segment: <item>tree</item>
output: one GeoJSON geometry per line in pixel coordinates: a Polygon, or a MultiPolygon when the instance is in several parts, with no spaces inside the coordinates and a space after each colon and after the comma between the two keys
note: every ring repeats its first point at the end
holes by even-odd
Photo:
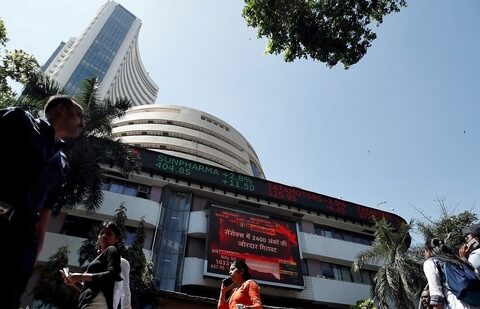
{"type": "Polygon", "coordinates": [[[372,299],[369,298],[369,299],[357,301],[355,305],[351,305],[350,308],[351,309],[377,309],[377,307],[375,307],[375,305],[372,299]]]}
{"type": "MultiPolygon", "coordinates": [[[[125,205],[121,204],[117,210],[116,208],[115,214],[112,220],[116,223],[119,228],[121,233],[119,243],[119,250],[121,254],[130,264],[130,286],[132,298],[131,300],[133,308],[141,308],[142,302],[147,295],[147,291],[153,286],[153,268],[152,263],[147,261],[143,252],[143,248],[146,237],[144,226],[145,222],[142,218],[137,227],[135,240],[131,246],[125,248],[125,241],[127,233],[125,224],[127,220],[125,205]]],[[[79,264],[82,265],[93,260],[98,255],[96,245],[98,230],[96,227],[89,234],[88,238],[84,240],[78,252],[79,256],[79,264]]]]}
{"type": "MultiPolygon", "coordinates": [[[[112,137],[112,120],[122,116],[132,105],[128,99],[121,99],[114,102],[108,99],[101,101],[97,98],[99,82],[95,77],[84,80],[81,92],[76,100],[84,107],[85,117],[85,126],[78,138],[68,141],[65,151],[70,165],[70,170],[57,203],[57,211],[62,205],[71,208],[79,204],[83,205],[88,211],[93,211],[100,206],[103,200],[102,185],[102,175],[103,171],[100,164],[105,164],[118,167],[125,176],[140,169],[138,159],[133,153],[129,146],[112,137]]],[[[26,108],[34,114],[38,114],[39,109],[43,108],[46,100],[49,96],[64,92],[57,85],[46,77],[39,74],[29,79],[22,94],[13,104],[26,108]]]]}
{"type": "Polygon", "coordinates": [[[130,284],[132,299],[132,307],[137,308],[142,308],[142,300],[147,296],[147,291],[151,289],[153,285],[153,266],[151,262],[147,262],[143,250],[143,248],[146,237],[144,226],[146,221],[142,218],[136,230],[136,237],[131,247],[128,248],[124,257],[130,262],[130,284]]]}
{"type": "MultiPolygon", "coordinates": [[[[84,265],[85,263],[93,261],[98,255],[97,250],[97,237],[99,230],[99,225],[90,231],[86,240],[83,241],[81,246],[78,251],[78,261],[80,265],[84,265]]],[[[127,250],[125,247],[125,241],[127,233],[125,225],[127,219],[126,212],[126,208],[123,203],[115,210],[115,214],[112,219],[120,230],[120,234],[118,246],[119,251],[122,256],[127,250]]]]}
{"type": "Polygon", "coordinates": [[[57,252],[49,258],[48,262],[42,268],[39,280],[33,290],[34,299],[41,302],[42,305],[47,305],[54,306],[58,308],[76,308],[78,301],[78,292],[74,289],[64,284],[62,277],[59,271],[61,269],[68,266],[68,255],[69,251],[66,246],[64,246],[59,248],[57,252]]]}
{"type": "Polygon", "coordinates": [[[283,53],[285,61],[291,62],[298,58],[310,58],[326,63],[327,66],[332,67],[341,61],[346,69],[356,63],[365,55],[376,35],[372,30],[372,22],[378,26],[382,23],[385,16],[394,12],[399,12],[401,8],[406,6],[406,0],[245,0],[246,5],[243,9],[243,14],[248,26],[257,28],[257,37],[267,37],[266,53],[273,54],[283,53]]]}
{"type": "Polygon", "coordinates": [[[389,303],[393,303],[396,308],[414,308],[415,306],[413,299],[418,295],[425,285],[425,279],[423,274],[422,265],[411,257],[409,250],[411,239],[409,232],[411,230],[413,222],[395,227],[383,219],[375,223],[375,238],[371,248],[358,254],[353,264],[352,269],[358,272],[366,263],[382,263],[374,278],[371,293],[371,297],[380,309],[384,309],[389,308],[389,303]]]}
{"type": "Polygon", "coordinates": [[[440,217],[436,220],[433,221],[428,217],[424,215],[424,221],[417,221],[417,230],[423,235],[425,241],[432,238],[439,238],[445,240],[449,247],[451,247],[455,252],[465,241],[462,230],[476,222],[478,219],[477,215],[471,211],[465,211],[455,215],[447,206],[445,201],[445,197],[437,197],[436,200],[440,209],[440,217]]]}
{"type": "Polygon", "coordinates": [[[18,49],[13,50],[13,51],[5,49],[8,39],[6,28],[2,19],[0,17],[0,108],[7,106],[13,101],[15,100],[16,93],[8,83],[9,79],[24,84],[31,78],[40,72],[40,67],[36,59],[31,55],[22,50],[18,49]]]}

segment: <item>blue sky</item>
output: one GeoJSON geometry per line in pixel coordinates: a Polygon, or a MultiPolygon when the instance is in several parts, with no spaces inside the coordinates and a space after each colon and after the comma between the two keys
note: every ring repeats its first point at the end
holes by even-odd
{"type": "MultiPolygon", "coordinates": [[[[255,29],[247,28],[241,14],[244,1],[206,0],[186,0],[118,1],[143,21],[139,39],[142,62],[160,88],[157,103],[189,106],[212,114],[224,120],[241,132],[253,145],[261,160],[267,179],[373,207],[384,201],[379,207],[396,213],[408,220],[421,217],[411,204],[434,218],[439,214],[436,197],[446,197],[446,203],[454,211],[470,210],[479,211],[480,193],[478,186],[480,174],[480,106],[479,102],[480,42],[480,2],[473,0],[456,1],[436,0],[411,1],[400,13],[388,16],[376,31],[378,36],[364,58],[347,71],[340,66],[330,69],[321,63],[308,60],[285,63],[282,56],[264,55],[265,41],[257,39],[255,29]]],[[[0,0],[1,13],[10,36],[9,48],[20,48],[35,55],[41,63],[45,62],[61,41],[79,35],[93,17],[103,1],[84,0],[80,6],[78,1],[0,0]]]]}

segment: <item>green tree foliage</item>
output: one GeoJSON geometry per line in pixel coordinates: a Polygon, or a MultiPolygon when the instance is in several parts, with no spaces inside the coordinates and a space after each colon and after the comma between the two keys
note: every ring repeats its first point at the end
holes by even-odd
{"type": "Polygon", "coordinates": [[[355,305],[352,305],[348,308],[353,309],[378,309],[375,305],[372,299],[369,298],[369,299],[357,301],[355,305]]]}
{"type": "MultiPolygon", "coordinates": [[[[100,222],[99,225],[93,228],[89,233],[87,238],[83,241],[81,246],[78,251],[78,261],[80,265],[84,265],[85,263],[89,263],[95,259],[98,255],[97,238],[99,232],[100,226],[100,222]]],[[[119,251],[123,255],[127,250],[125,246],[125,241],[127,233],[125,224],[127,219],[126,212],[126,208],[123,203],[115,210],[115,214],[111,220],[117,225],[120,231],[120,236],[118,246],[119,251]]]]}
{"type": "MultiPolygon", "coordinates": [[[[103,171],[100,164],[118,167],[125,176],[140,169],[138,159],[133,153],[129,146],[112,137],[112,120],[123,115],[132,105],[128,99],[121,99],[114,102],[108,99],[101,101],[97,98],[99,82],[95,77],[84,80],[81,93],[76,100],[84,107],[85,117],[85,126],[80,136],[73,140],[69,141],[65,150],[67,154],[70,166],[70,171],[57,204],[61,206],[74,207],[78,204],[83,205],[88,211],[93,211],[100,206],[103,200],[102,185],[102,175],[103,171]]],[[[57,85],[47,78],[41,75],[37,75],[29,80],[26,84],[23,92],[19,99],[15,101],[14,105],[22,106],[34,114],[38,114],[38,110],[42,109],[48,97],[63,92],[57,85]]]]}
{"type": "Polygon", "coordinates": [[[358,271],[368,263],[383,263],[375,275],[373,285],[371,291],[371,297],[380,309],[387,309],[390,301],[396,308],[415,308],[414,300],[425,285],[425,279],[423,274],[422,265],[419,261],[412,258],[409,249],[411,241],[410,232],[413,221],[408,224],[402,224],[398,227],[394,227],[384,219],[376,222],[375,238],[371,247],[357,255],[352,267],[353,271],[358,271]]]}
{"type": "MultiPolygon", "coordinates": [[[[68,175],[57,205],[56,212],[62,206],[73,207],[78,204],[83,205],[88,211],[93,211],[101,205],[103,198],[101,187],[102,181],[102,169],[100,164],[116,165],[125,176],[139,169],[138,160],[129,147],[113,137],[111,123],[114,118],[121,117],[132,105],[128,99],[121,99],[114,102],[107,99],[100,101],[97,97],[99,81],[93,77],[84,81],[81,93],[76,100],[85,108],[85,127],[80,137],[74,140],[69,141],[66,150],[70,165],[70,171],[68,175]]],[[[63,89],[40,72],[40,68],[34,57],[20,50],[9,51],[5,49],[6,43],[8,41],[6,27],[0,18],[0,107],[13,106],[19,106],[27,110],[37,117],[42,110],[48,97],[52,95],[64,93],[63,89]],[[10,80],[16,81],[24,85],[22,93],[18,98],[7,82],[10,80]]]]}
{"type": "Polygon", "coordinates": [[[39,280],[33,290],[34,299],[41,302],[44,305],[48,305],[60,308],[76,308],[78,301],[78,292],[74,289],[64,284],[62,277],[59,270],[67,266],[68,266],[68,254],[69,252],[66,246],[63,246],[53,255],[49,259],[47,263],[42,268],[39,280]]]}
{"type": "Polygon", "coordinates": [[[464,236],[462,233],[463,229],[477,222],[478,218],[476,214],[471,211],[465,211],[455,215],[446,205],[445,198],[438,196],[436,200],[440,209],[440,215],[438,219],[432,220],[427,216],[424,215],[424,221],[417,221],[417,229],[423,236],[425,241],[432,238],[439,238],[445,240],[448,245],[456,252],[464,242],[464,236]]]}
{"type": "MultiPolygon", "coordinates": [[[[136,236],[132,245],[125,248],[125,241],[127,233],[125,224],[128,219],[126,215],[126,209],[122,203],[116,211],[112,219],[120,229],[121,233],[119,244],[119,249],[122,255],[130,264],[130,286],[132,297],[131,301],[133,308],[141,308],[144,298],[148,295],[147,291],[153,286],[153,267],[152,263],[146,260],[143,250],[144,243],[146,238],[145,227],[145,222],[143,219],[140,221],[136,230],[136,236]]],[[[78,260],[80,265],[90,262],[98,255],[97,250],[97,241],[98,227],[90,231],[88,239],[84,240],[78,252],[79,256],[78,260]]]]}
{"type": "Polygon", "coordinates": [[[245,6],[243,10],[243,16],[249,26],[257,28],[257,34],[259,38],[264,37],[268,39],[265,53],[274,54],[283,53],[285,61],[291,62],[298,58],[310,58],[326,63],[330,68],[340,62],[347,68],[356,63],[365,55],[376,35],[372,30],[372,24],[380,25],[386,15],[395,12],[399,12],[401,8],[406,6],[406,0],[245,0],[245,6]]]}
{"type": "Polygon", "coordinates": [[[147,291],[151,289],[153,285],[153,266],[151,262],[147,262],[143,250],[143,248],[146,237],[144,226],[145,222],[143,218],[139,223],[139,224],[136,230],[136,238],[132,245],[127,250],[124,257],[130,262],[130,285],[132,297],[132,306],[135,308],[142,308],[144,298],[147,296],[147,291]]]}
{"type": "Polygon", "coordinates": [[[31,55],[20,49],[8,50],[5,48],[8,41],[7,31],[2,19],[0,17],[0,107],[8,106],[11,102],[15,100],[16,95],[17,95],[8,83],[9,79],[24,84],[40,72],[40,67],[36,59],[31,55]]]}

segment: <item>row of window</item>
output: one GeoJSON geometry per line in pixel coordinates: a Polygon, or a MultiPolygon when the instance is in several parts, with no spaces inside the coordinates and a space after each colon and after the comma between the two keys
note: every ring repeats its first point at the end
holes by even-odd
{"type": "Polygon", "coordinates": [[[316,277],[320,277],[330,279],[362,284],[371,285],[373,284],[375,273],[374,271],[366,270],[361,270],[357,272],[352,271],[350,267],[342,265],[334,264],[330,263],[320,262],[320,269],[315,271],[309,270],[307,264],[306,260],[302,260],[302,270],[304,275],[316,277]]]}
{"type": "MultiPolygon", "coordinates": [[[[67,215],[64,222],[60,232],[62,234],[83,238],[87,238],[93,233],[97,233],[102,221],[97,220],[93,219],[74,216],[67,215]]],[[[128,246],[132,245],[136,238],[136,230],[134,227],[126,226],[125,244],[128,246]]]]}
{"type": "Polygon", "coordinates": [[[146,199],[150,199],[151,187],[149,186],[133,183],[117,179],[109,178],[105,178],[102,183],[102,190],[116,193],[131,196],[138,197],[146,199]]]}
{"type": "Polygon", "coordinates": [[[335,228],[316,224],[314,226],[314,233],[321,236],[329,238],[333,238],[346,241],[367,245],[371,245],[374,239],[373,236],[356,233],[335,228]]]}
{"type": "Polygon", "coordinates": [[[372,285],[373,279],[375,275],[375,272],[367,270],[362,270],[358,272],[352,271],[350,267],[328,263],[320,263],[321,273],[320,275],[326,278],[344,281],[358,283],[363,284],[372,285]]]}

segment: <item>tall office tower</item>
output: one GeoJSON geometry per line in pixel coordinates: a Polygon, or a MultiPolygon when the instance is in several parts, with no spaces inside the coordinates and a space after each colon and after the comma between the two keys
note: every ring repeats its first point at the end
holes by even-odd
{"type": "Polygon", "coordinates": [[[150,78],[141,61],[138,46],[138,36],[142,21],[136,17],[122,6],[114,1],[108,0],[100,9],[91,22],[78,38],[70,38],[66,43],[62,42],[42,68],[43,72],[59,83],[69,94],[77,94],[81,88],[82,80],[96,75],[101,81],[98,94],[100,99],[107,98],[113,99],[124,98],[130,99],[134,105],[150,104],[155,102],[158,92],[158,85],[150,78]]]}

